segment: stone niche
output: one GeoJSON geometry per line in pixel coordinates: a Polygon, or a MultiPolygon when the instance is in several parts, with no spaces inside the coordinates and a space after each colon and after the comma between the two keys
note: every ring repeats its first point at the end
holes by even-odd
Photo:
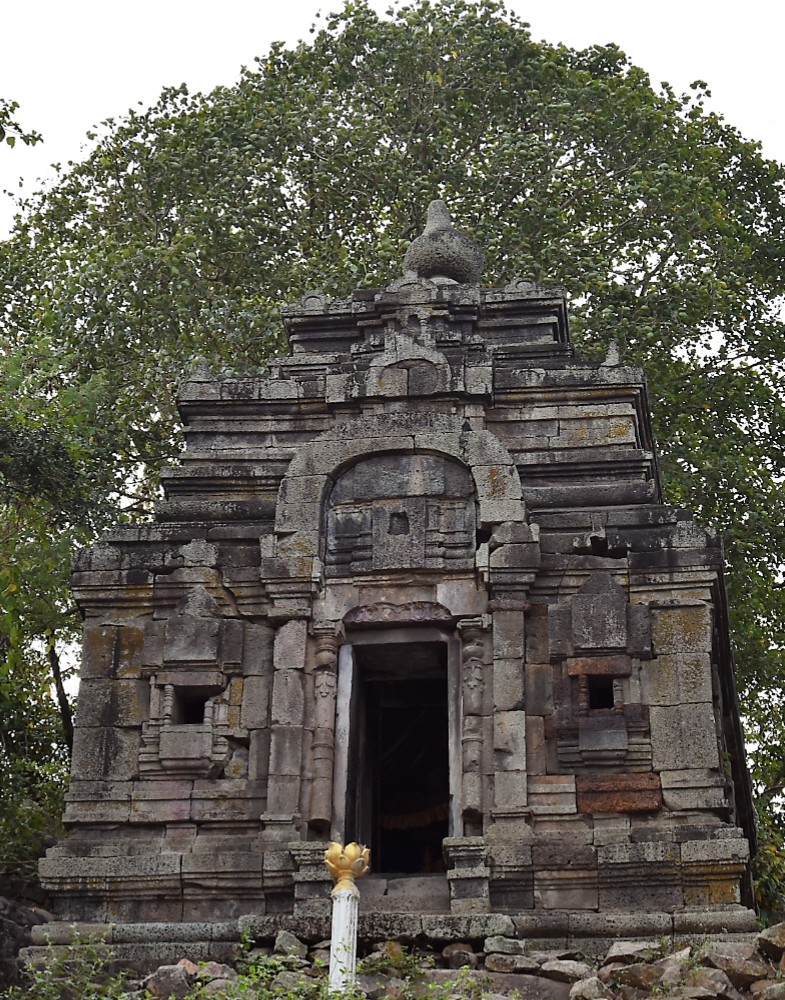
{"type": "Polygon", "coordinates": [[[229,941],[243,920],[296,929],[317,941],[327,934],[330,883],[321,859],[326,841],[359,839],[371,846],[372,874],[362,882],[362,934],[419,936],[430,918],[445,939],[507,933],[513,915],[520,934],[535,938],[631,933],[656,934],[752,926],[748,862],[754,829],[730,652],[720,543],[688,513],[662,503],[643,374],[614,360],[587,363],[570,344],[564,292],[521,281],[489,289],[452,270],[457,236],[449,253],[384,287],[335,301],[315,292],[282,311],[292,354],[274,361],[266,378],[218,380],[200,370],[179,390],[186,445],[180,464],[162,474],[166,492],[153,525],[119,527],[74,560],[73,588],[84,619],[84,654],[65,836],[40,863],[59,920],[188,926],[181,933],[229,941]]]}

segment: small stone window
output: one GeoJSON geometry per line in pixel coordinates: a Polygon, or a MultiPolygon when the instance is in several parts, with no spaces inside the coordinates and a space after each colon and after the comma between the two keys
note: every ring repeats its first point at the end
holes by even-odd
{"type": "Polygon", "coordinates": [[[612,678],[605,676],[588,676],[588,682],[589,704],[589,710],[612,710],[614,707],[614,687],[612,678]]]}
{"type": "Polygon", "coordinates": [[[182,688],[177,691],[175,710],[173,718],[174,724],[187,725],[203,725],[205,721],[205,710],[208,699],[207,695],[182,688]]]}

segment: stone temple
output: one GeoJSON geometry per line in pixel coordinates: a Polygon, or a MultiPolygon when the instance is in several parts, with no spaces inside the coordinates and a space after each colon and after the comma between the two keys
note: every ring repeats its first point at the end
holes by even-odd
{"type": "Polygon", "coordinates": [[[84,648],[66,836],[40,864],[59,921],[113,926],[114,941],[132,950],[192,939],[214,958],[247,926],[262,940],[284,926],[316,941],[328,933],[330,881],[322,862],[326,842],[356,840],[371,847],[372,875],[362,881],[361,937],[448,940],[501,932],[539,940],[748,930],[754,926],[748,864],[754,828],[729,641],[720,543],[685,510],[663,504],[643,374],[610,355],[602,364],[581,359],[570,342],[565,293],[520,280],[498,288],[482,287],[479,248],[453,228],[442,202],[432,204],[426,231],[407,251],[404,276],[383,289],[360,289],[344,301],[313,292],[282,311],[292,353],[273,362],[267,377],[219,380],[199,369],[178,396],[187,444],[180,464],[165,471],[155,524],[118,528],[76,557],[72,586],[84,618],[84,648]]]}

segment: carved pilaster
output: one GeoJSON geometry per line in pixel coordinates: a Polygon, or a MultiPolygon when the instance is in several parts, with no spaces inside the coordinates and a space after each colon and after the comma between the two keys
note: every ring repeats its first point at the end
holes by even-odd
{"type": "Polygon", "coordinates": [[[486,616],[464,620],[457,622],[462,641],[462,695],[462,809],[464,825],[473,831],[481,830],[483,807],[482,761],[483,751],[483,727],[482,712],[484,695],[486,666],[484,662],[488,623],[486,616]]]}
{"type": "Polygon", "coordinates": [[[334,622],[315,622],[312,627],[316,642],[313,686],[315,703],[314,708],[314,733],[312,745],[312,784],[310,798],[308,823],[311,828],[320,831],[328,831],[332,820],[332,792],[334,761],[335,717],[337,678],[336,674],[339,640],[334,622]]]}

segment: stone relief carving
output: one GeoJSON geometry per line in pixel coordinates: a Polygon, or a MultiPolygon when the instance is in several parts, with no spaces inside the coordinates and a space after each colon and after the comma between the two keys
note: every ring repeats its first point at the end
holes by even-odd
{"type": "Polygon", "coordinates": [[[452,621],[453,616],[449,610],[442,605],[434,602],[419,601],[396,605],[385,602],[378,602],[368,605],[362,605],[350,610],[343,619],[346,624],[373,624],[386,622],[400,624],[417,622],[452,621]]]}
{"type": "Polygon", "coordinates": [[[466,468],[445,457],[431,455],[393,454],[373,457],[360,462],[338,479],[331,493],[328,507],[325,563],[327,576],[383,570],[426,568],[437,569],[473,569],[475,551],[477,516],[471,476],[466,468]]]}

